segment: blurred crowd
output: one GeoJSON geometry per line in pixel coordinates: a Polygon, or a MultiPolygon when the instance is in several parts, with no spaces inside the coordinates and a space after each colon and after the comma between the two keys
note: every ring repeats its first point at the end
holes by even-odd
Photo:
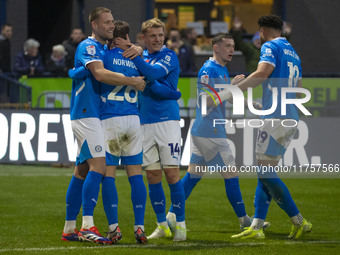
{"type": "MultiPolygon", "coordinates": [[[[68,72],[74,65],[74,57],[78,44],[86,38],[81,28],[76,28],[72,29],[69,38],[52,47],[50,53],[43,57],[39,51],[40,44],[35,38],[30,38],[25,41],[22,51],[17,53],[14,59],[14,63],[11,63],[10,48],[13,29],[11,24],[5,24],[1,26],[0,45],[0,74],[3,73],[18,78],[24,75],[30,77],[38,76],[67,77],[68,72]]],[[[194,28],[178,29],[176,16],[170,15],[166,23],[166,46],[175,51],[178,56],[180,64],[181,75],[194,75],[198,71],[195,62],[195,54],[212,51],[211,41],[211,37],[203,35],[198,35],[194,28]]],[[[261,44],[258,32],[249,35],[238,17],[235,17],[229,32],[234,36],[236,50],[241,51],[245,58],[247,72],[250,73],[255,70],[259,59],[261,44]]],[[[292,26],[290,23],[284,23],[283,34],[289,41],[292,26]]],[[[135,43],[143,47],[143,42],[141,39],[141,34],[137,34],[135,43]]]]}
{"type": "Polygon", "coordinates": [[[18,52],[15,56],[14,63],[11,63],[10,51],[12,34],[12,28],[11,24],[5,24],[1,27],[0,44],[0,73],[3,73],[14,78],[18,78],[22,76],[35,77],[43,76],[58,77],[67,77],[69,69],[73,68],[74,64],[74,57],[77,47],[81,41],[85,39],[85,36],[81,28],[74,28],[71,32],[69,38],[65,40],[61,43],[53,46],[50,51],[46,56],[42,56],[39,50],[40,44],[36,39],[32,38],[27,39],[24,43],[22,51],[18,52]]]}

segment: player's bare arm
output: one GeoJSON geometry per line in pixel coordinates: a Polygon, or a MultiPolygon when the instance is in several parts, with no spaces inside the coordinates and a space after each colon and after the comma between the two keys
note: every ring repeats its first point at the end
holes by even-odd
{"type": "MultiPolygon", "coordinates": [[[[302,82],[301,79],[299,79],[297,85],[298,88],[303,88],[302,82]]],[[[303,94],[298,92],[297,94],[296,92],[296,96],[299,98],[302,98],[303,94]]]]}
{"type": "Polygon", "coordinates": [[[103,63],[100,61],[95,61],[93,62],[88,64],[87,67],[91,72],[96,80],[97,80],[104,83],[117,86],[122,86],[129,85],[134,86],[136,90],[143,91],[145,87],[145,84],[144,77],[141,76],[137,77],[127,77],[119,73],[113,72],[106,69],[104,67],[103,63]]]}
{"type": "Polygon", "coordinates": [[[248,78],[244,80],[237,84],[237,85],[242,91],[247,90],[248,87],[252,87],[253,88],[259,85],[263,82],[270,76],[274,69],[274,66],[270,64],[266,63],[259,63],[257,70],[247,77],[248,78]]]}
{"type": "MultiPolygon", "coordinates": [[[[232,96],[231,98],[231,93],[228,93],[228,88],[226,88],[226,89],[218,93],[220,97],[221,101],[225,101],[226,100],[231,103],[233,103],[232,96]],[[223,97],[224,93],[225,95],[227,93],[228,95],[230,94],[230,97],[223,97]],[[222,97],[220,96],[222,95],[222,97]],[[220,94],[221,92],[221,95],[220,94]]],[[[207,106],[210,107],[217,107],[219,104],[219,100],[217,96],[217,95],[214,94],[214,99],[210,97],[207,97],[207,106]]],[[[244,80],[245,76],[246,75],[241,74],[240,75],[236,75],[232,81],[231,80],[231,85],[235,85],[244,80]]],[[[246,105],[246,100],[245,103],[246,105]]]]}

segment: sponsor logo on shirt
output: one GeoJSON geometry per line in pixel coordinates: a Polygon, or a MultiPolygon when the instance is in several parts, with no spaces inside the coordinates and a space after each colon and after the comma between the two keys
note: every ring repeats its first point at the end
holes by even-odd
{"type": "Polygon", "coordinates": [[[201,83],[206,84],[210,83],[209,82],[209,75],[202,75],[201,78],[201,83]]]}

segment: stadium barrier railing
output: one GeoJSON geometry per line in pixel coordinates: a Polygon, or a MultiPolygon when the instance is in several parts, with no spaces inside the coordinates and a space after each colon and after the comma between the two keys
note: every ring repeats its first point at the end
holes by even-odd
{"type": "Polygon", "coordinates": [[[31,107],[31,102],[32,88],[24,84],[23,84],[12,78],[2,74],[0,74],[0,108],[9,109],[30,109],[31,107]]]}

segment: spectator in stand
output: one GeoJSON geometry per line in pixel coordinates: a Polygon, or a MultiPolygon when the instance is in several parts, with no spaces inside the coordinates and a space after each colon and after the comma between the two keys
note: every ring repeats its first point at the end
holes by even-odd
{"type": "Polygon", "coordinates": [[[13,71],[17,73],[19,75],[38,76],[43,74],[45,70],[42,60],[41,56],[38,50],[40,43],[34,39],[32,38],[31,38],[24,42],[24,47],[23,51],[16,55],[15,60],[14,68],[13,71]]]}
{"type": "MultiPolygon", "coordinates": [[[[238,29],[237,30],[242,32],[242,35],[248,34],[247,30],[244,28],[242,23],[239,18],[240,17],[235,16],[234,21],[233,19],[233,24],[237,23],[237,24],[241,26],[236,28],[238,29]],[[239,23],[240,21],[241,23],[241,24],[239,23]]],[[[235,24],[229,31],[229,33],[233,34],[234,32],[234,28],[235,24]]]]}
{"type": "Polygon", "coordinates": [[[169,39],[166,44],[168,48],[174,51],[178,57],[180,66],[180,73],[183,74],[190,74],[196,71],[194,56],[194,52],[191,46],[190,46],[186,44],[181,39],[180,32],[177,28],[172,28],[169,32],[169,39]]]}
{"type": "Polygon", "coordinates": [[[67,53],[65,50],[64,46],[60,44],[59,44],[52,47],[52,52],[47,58],[45,64],[46,70],[51,73],[52,76],[60,76],[67,77],[68,75],[68,69],[66,66],[66,59],[67,53]]]}
{"type": "Polygon", "coordinates": [[[3,72],[11,72],[11,65],[10,46],[10,40],[12,37],[12,25],[11,25],[7,23],[1,26],[0,43],[0,73],[3,72]]]}
{"type": "Polygon", "coordinates": [[[77,47],[81,41],[85,39],[85,36],[81,28],[74,28],[71,33],[69,39],[68,39],[63,42],[63,46],[64,46],[67,53],[66,60],[66,65],[68,69],[72,69],[74,66],[74,62],[75,54],[77,47]]]}
{"type": "Polygon", "coordinates": [[[260,57],[260,52],[261,44],[260,37],[258,32],[253,35],[251,42],[245,42],[242,37],[242,22],[236,17],[234,20],[233,24],[233,28],[232,28],[235,45],[236,50],[238,50],[242,51],[246,61],[246,68],[248,73],[251,73],[257,69],[257,67],[260,57]]]}
{"type": "Polygon", "coordinates": [[[197,36],[198,36],[196,31],[195,28],[187,28],[182,31],[182,39],[184,43],[192,48],[195,53],[195,46],[197,46],[197,36]]]}

